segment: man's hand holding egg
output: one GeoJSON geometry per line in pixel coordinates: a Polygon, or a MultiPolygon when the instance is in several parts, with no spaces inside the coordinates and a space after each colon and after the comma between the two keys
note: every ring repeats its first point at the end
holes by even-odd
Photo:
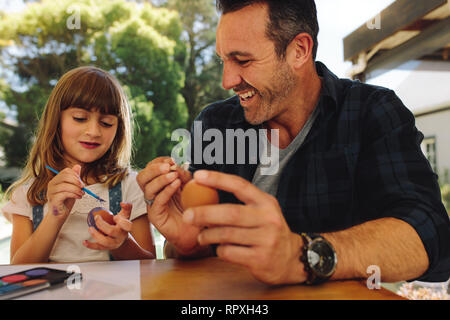
{"type": "Polygon", "coordinates": [[[147,207],[148,216],[150,221],[181,255],[194,255],[207,249],[213,244],[218,244],[216,252],[221,259],[247,267],[256,278],[269,284],[290,283],[299,283],[307,279],[299,258],[301,245],[301,237],[291,232],[285,220],[276,198],[262,191],[248,181],[238,176],[212,171],[200,170],[194,173],[195,182],[182,192],[183,188],[188,186],[190,174],[184,170],[170,171],[174,163],[172,159],[167,157],[154,159],[138,175],[137,180],[147,200],[153,200],[153,204],[147,207]],[[217,189],[232,193],[244,204],[214,204],[218,198],[213,195],[217,189]],[[206,195],[206,203],[192,202],[199,200],[199,196],[206,195]],[[213,189],[213,193],[202,191],[206,187],[213,189]],[[298,270],[294,274],[290,270],[298,270]],[[186,199],[182,203],[181,198],[186,199]]]}
{"type": "Polygon", "coordinates": [[[183,212],[183,207],[181,203],[181,190],[192,178],[190,172],[184,168],[176,165],[173,159],[169,157],[160,157],[149,162],[145,168],[139,172],[136,178],[139,186],[143,190],[145,199],[152,200],[152,204],[147,206],[147,211],[149,220],[170,243],[175,246],[176,250],[182,254],[187,254],[196,250],[198,246],[197,238],[200,228],[187,224],[182,220],[183,212]]]}
{"type": "Polygon", "coordinates": [[[202,247],[218,244],[216,251],[219,258],[234,263],[245,266],[257,279],[270,284],[293,283],[299,283],[306,280],[306,274],[299,259],[302,243],[300,236],[292,232],[289,228],[276,198],[262,191],[248,181],[238,176],[212,171],[200,170],[194,173],[195,181],[202,185],[232,193],[244,204],[225,204],[196,206],[188,209],[184,212],[183,221],[190,226],[199,228],[198,245],[202,247]],[[293,274],[292,270],[297,270],[293,274]]]}
{"type": "Polygon", "coordinates": [[[210,187],[205,186],[198,183],[194,180],[191,180],[184,186],[181,192],[181,203],[184,210],[194,207],[206,205],[217,204],[219,203],[219,196],[217,190],[210,187]]]}

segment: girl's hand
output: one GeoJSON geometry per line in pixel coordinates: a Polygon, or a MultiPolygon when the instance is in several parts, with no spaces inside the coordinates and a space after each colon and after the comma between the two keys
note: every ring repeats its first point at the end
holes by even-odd
{"type": "Polygon", "coordinates": [[[81,189],[86,185],[80,180],[81,165],[76,165],[72,168],[67,168],[63,170],[52,179],[49,181],[47,191],[47,196],[50,212],[56,216],[60,216],[63,218],[67,218],[72,209],[76,199],[81,199],[85,192],[81,189]]]}
{"type": "Polygon", "coordinates": [[[89,231],[91,235],[96,241],[95,243],[87,240],[83,241],[83,245],[90,249],[97,250],[113,250],[119,248],[128,238],[132,228],[132,223],[129,219],[131,212],[132,204],[128,203],[120,203],[122,209],[114,218],[115,225],[112,225],[103,220],[98,214],[95,219],[96,226],[105,234],[98,231],[93,227],[89,227],[89,231]]]}

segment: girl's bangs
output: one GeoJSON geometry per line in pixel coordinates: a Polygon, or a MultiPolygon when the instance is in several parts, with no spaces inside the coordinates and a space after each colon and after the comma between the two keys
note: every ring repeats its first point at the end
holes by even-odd
{"type": "Polygon", "coordinates": [[[68,85],[61,102],[61,110],[65,110],[71,107],[81,108],[89,111],[94,110],[104,114],[114,115],[120,117],[121,111],[121,95],[117,86],[106,74],[95,69],[90,69],[87,71],[79,75],[75,74],[74,76],[67,79],[68,85]]]}

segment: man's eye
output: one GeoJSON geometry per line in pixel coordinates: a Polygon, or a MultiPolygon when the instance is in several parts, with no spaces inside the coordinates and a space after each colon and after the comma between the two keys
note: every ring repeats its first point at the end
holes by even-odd
{"type": "Polygon", "coordinates": [[[248,63],[249,62],[251,61],[249,60],[237,60],[237,63],[240,65],[244,65],[248,63]]]}

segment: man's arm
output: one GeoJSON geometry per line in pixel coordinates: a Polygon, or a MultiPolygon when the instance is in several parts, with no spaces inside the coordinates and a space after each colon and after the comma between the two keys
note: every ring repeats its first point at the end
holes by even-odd
{"type": "MultiPolygon", "coordinates": [[[[275,198],[259,190],[249,182],[240,177],[217,172],[197,171],[194,176],[200,183],[230,192],[236,195],[245,205],[224,204],[192,208],[184,213],[183,221],[198,227],[211,226],[200,231],[198,241],[201,246],[217,244],[217,256],[225,260],[245,266],[259,280],[269,284],[295,284],[304,282],[307,278],[303,264],[300,260],[303,243],[301,236],[291,231],[288,227],[275,198]]],[[[424,274],[429,268],[428,256],[421,239],[411,224],[396,218],[387,217],[373,220],[336,232],[322,234],[337,250],[337,269],[332,279],[359,279],[368,277],[366,271],[368,266],[375,265],[380,267],[382,280],[387,282],[414,279],[424,274]]]]}
{"type": "Polygon", "coordinates": [[[414,229],[407,223],[401,220],[393,218],[383,218],[376,220],[370,221],[343,231],[322,234],[333,246],[336,250],[338,263],[334,274],[331,279],[335,280],[342,279],[368,278],[367,268],[372,265],[378,266],[381,271],[381,280],[384,282],[394,282],[412,279],[420,277],[428,268],[429,263],[426,251],[420,238],[414,229]]]}
{"type": "MultiPolygon", "coordinates": [[[[384,267],[388,271],[400,264],[413,268],[417,265],[418,271],[427,266],[426,271],[421,273],[419,281],[446,281],[450,274],[450,227],[449,218],[442,202],[437,177],[419,147],[424,136],[416,129],[414,116],[391,90],[376,90],[364,106],[363,121],[362,147],[358,157],[357,169],[355,173],[355,190],[359,205],[359,221],[372,221],[389,220],[398,222],[399,226],[389,224],[389,231],[383,231],[385,224],[378,228],[363,230],[362,234],[371,242],[373,234],[381,234],[375,238],[381,241],[379,249],[390,258],[392,264],[384,267]],[[404,261],[399,260],[398,250],[408,252],[404,261]],[[428,263],[424,264],[425,258],[418,259],[423,256],[428,257],[428,263]],[[422,254],[424,247],[426,254],[422,254]]],[[[403,274],[402,280],[416,279],[417,275],[403,274]]],[[[355,234],[356,240],[354,245],[358,246],[358,234],[355,234]]]]}

